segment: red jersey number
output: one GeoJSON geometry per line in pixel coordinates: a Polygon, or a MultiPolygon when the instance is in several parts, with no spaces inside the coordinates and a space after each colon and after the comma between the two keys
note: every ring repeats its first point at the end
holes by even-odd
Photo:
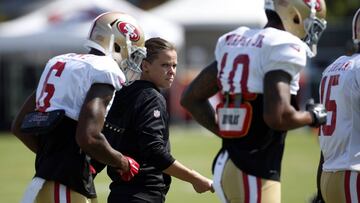
{"type": "Polygon", "coordinates": [[[55,76],[56,77],[60,77],[65,67],[65,63],[63,62],[58,62],[50,68],[47,74],[44,82],[42,87],[43,87],[41,92],[40,95],[39,100],[37,103],[37,107],[38,111],[43,112],[45,112],[47,108],[49,108],[51,104],[50,101],[55,91],[55,88],[53,84],[49,83],[48,82],[50,76],[53,71],[56,71],[55,76]],[[41,105],[39,101],[43,98],[44,94],[45,93],[47,94],[43,100],[43,104],[41,105]]]}
{"type": "MultiPolygon", "coordinates": [[[[219,119],[219,123],[220,133],[223,137],[228,138],[237,138],[245,136],[249,130],[252,116],[252,108],[249,102],[244,104],[241,104],[240,108],[233,109],[239,111],[239,115],[226,115],[228,114],[220,115],[219,113],[223,108],[222,104],[218,105],[217,111],[219,119]],[[223,115],[227,118],[231,116],[235,118],[243,118],[241,119],[234,119],[238,122],[229,123],[224,122],[230,119],[221,119],[223,115]]],[[[241,92],[244,100],[250,100],[255,98],[257,94],[248,92],[247,84],[249,75],[249,66],[250,60],[248,54],[241,54],[236,56],[232,62],[232,66],[228,78],[228,83],[230,86],[229,93],[233,94],[235,88],[234,83],[234,78],[237,71],[239,67],[242,67],[241,72],[242,70],[240,82],[241,92]]],[[[225,53],[222,58],[221,63],[219,78],[221,78],[224,72],[224,69],[229,61],[228,60],[228,53],[225,53]]],[[[220,84],[220,88],[222,88],[221,82],[220,84]]],[[[228,111],[230,109],[224,108],[228,111]]],[[[231,107],[234,104],[230,104],[231,107]]]]}
{"type": "Polygon", "coordinates": [[[327,77],[327,76],[322,78],[320,90],[320,99],[321,103],[325,104],[325,109],[326,107],[327,112],[331,112],[331,121],[329,125],[323,125],[321,128],[322,134],[325,136],[331,136],[335,130],[336,122],[337,107],[336,100],[331,100],[330,98],[331,94],[331,90],[333,86],[337,86],[338,84],[339,79],[339,75],[334,75],[327,77]],[[325,102],[324,100],[325,97],[325,102]]]}
{"type": "MultiPolygon", "coordinates": [[[[234,86],[233,79],[234,81],[235,74],[240,64],[241,66],[242,64],[242,71],[240,83],[241,85],[241,92],[245,100],[249,100],[253,99],[257,95],[254,93],[250,93],[248,90],[247,85],[249,74],[249,66],[250,60],[248,55],[246,54],[240,54],[234,58],[232,65],[232,68],[229,74],[228,81],[230,88],[229,93],[233,92],[235,87],[234,86]]],[[[225,67],[228,61],[227,59],[228,53],[225,53],[222,58],[221,63],[220,78],[222,75],[225,67]]]]}

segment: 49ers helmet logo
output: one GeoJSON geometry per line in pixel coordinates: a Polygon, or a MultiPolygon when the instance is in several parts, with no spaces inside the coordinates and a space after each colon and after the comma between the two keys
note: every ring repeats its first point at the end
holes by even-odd
{"type": "MultiPolygon", "coordinates": [[[[316,11],[321,11],[322,8],[321,7],[320,0],[315,0],[316,2],[316,6],[315,7],[316,11]]],[[[314,0],[304,0],[304,3],[310,7],[311,9],[311,2],[314,0]]]]}
{"type": "Polygon", "coordinates": [[[140,33],[138,29],[134,26],[133,25],[126,22],[119,22],[117,26],[120,32],[124,34],[124,35],[128,34],[130,38],[131,41],[138,41],[140,38],[140,33]]]}

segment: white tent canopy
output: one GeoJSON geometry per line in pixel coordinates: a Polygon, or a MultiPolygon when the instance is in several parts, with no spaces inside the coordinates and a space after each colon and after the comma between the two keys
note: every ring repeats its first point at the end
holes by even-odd
{"type": "Polygon", "coordinates": [[[264,0],[172,0],[151,10],[151,13],[181,24],[185,26],[198,26],[202,27],[207,26],[227,26],[229,25],[234,26],[242,25],[263,26],[267,21],[264,10],[264,0]]]}
{"type": "Polygon", "coordinates": [[[175,23],[163,19],[142,10],[125,1],[119,0],[57,0],[31,13],[17,19],[0,24],[0,53],[37,51],[48,50],[56,51],[76,49],[81,48],[85,41],[89,31],[92,22],[95,17],[100,14],[107,11],[121,11],[129,14],[136,18],[143,29],[145,33],[146,38],[159,36],[168,40],[180,47],[184,40],[184,32],[182,27],[175,23]]]}

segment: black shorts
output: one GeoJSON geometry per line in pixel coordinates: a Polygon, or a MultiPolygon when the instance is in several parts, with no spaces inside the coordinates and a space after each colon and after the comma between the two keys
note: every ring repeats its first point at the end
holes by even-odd
{"type": "Polygon", "coordinates": [[[108,203],[123,203],[121,202],[128,203],[164,203],[165,199],[166,193],[160,191],[154,190],[145,190],[147,191],[131,192],[126,193],[126,191],[119,192],[119,191],[114,192],[110,192],[108,199],[108,203]]]}

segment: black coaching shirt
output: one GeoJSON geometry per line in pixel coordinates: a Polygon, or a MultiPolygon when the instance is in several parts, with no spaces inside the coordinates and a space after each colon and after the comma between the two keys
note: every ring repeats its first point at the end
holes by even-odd
{"type": "Polygon", "coordinates": [[[175,160],[170,153],[169,130],[169,117],[166,106],[166,100],[153,83],[146,81],[139,80],[117,92],[110,110],[107,117],[105,127],[103,132],[113,147],[125,155],[129,156],[136,160],[140,165],[140,171],[131,181],[125,182],[120,179],[118,172],[111,167],[108,167],[108,174],[112,181],[110,187],[111,191],[110,195],[129,194],[140,192],[155,191],[159,191],[165,195],[170,187],[171,177],[162,171],[170,166],[175,160]]]}

